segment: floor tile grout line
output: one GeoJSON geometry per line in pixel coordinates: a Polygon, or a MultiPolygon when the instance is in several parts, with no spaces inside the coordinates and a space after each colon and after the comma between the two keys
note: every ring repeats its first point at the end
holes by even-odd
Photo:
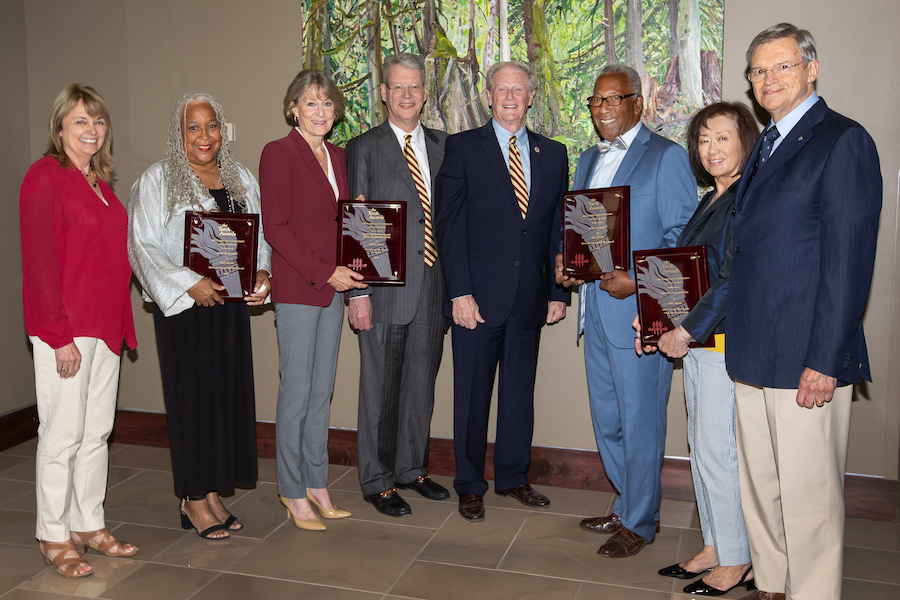
{"type": "Polygon", "coordinates": [[[443,521],[440,527],[436,528],[431,535],[418,552],[411,560],[408,564],[384,593],[383,597],[389,595],[400,580],[408,573],[410,569],[417,561],[424,551],[437,535],[440,530],[449,520],[453,513],[451,512],[443,521]]]}
{"type": "Polygon", "coordinates": [[[888,582],[870,579],[866,579],[857,577],[850,577],[843,575],[842,579],[847,580],[858,581],[870,583],[881,584],[893,586],[900,588],[900,582],[895,583],[893,582],[888,582]]]}
{"type": "Polygon", "coordinates": [[[531,517],[532,511],[528,511],[524,520],[523,520],[515,534],[497,564],[496,570],[500,571],[500,567],[510,551],[512,546],[518,538],[522,530],[530,517],[531,517]]]}

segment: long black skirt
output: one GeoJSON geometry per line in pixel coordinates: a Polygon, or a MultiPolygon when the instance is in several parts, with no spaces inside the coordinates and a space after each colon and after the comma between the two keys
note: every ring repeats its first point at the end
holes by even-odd
{"type": "Polygon", "coordinates": [[[154,321],[167,417],[175,492],[179,495],[201,496],[213,491],[231,493],[236,485],[253,486],[257,480],[255,401],[249,311],[245,303],[228,302],[212,307],[196,307],[166,318],[154,304],[154,321]]]}

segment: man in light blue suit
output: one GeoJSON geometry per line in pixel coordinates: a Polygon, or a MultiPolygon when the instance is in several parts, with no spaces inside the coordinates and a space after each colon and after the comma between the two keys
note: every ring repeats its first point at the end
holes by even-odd
{"type": "MultiPolygon", "coordinates": [[[[608,557],[632,556],[652,541],[658,530],[661,485],[660,478],[667,420],[666,409],[673,366],[669,360],[657,354],[637,356],[634,350],[635,333],[631,326],[636,311],[634,272],[617,269],[581,286],[578,332],[585,334],[585,359],[591,408],[596,438],[606,474],[619,493],[611,515],[582,520],[582,529],[613,535],[597,552],[608,557]]],[[[574,189],[630,185],[631,250],[672,247],[697,206],[696,184],[684,148],[649,131],[640,121],[643,110],[640,78],[634,69],[624,65],[609,65],[601,71],[588,102],[593,122],[602,140],[580,156],[575,176],[574,189]]],[[[567,285],[582,283],[562,275],[562,258],[557,256],[557,282],[567,285]]]]}

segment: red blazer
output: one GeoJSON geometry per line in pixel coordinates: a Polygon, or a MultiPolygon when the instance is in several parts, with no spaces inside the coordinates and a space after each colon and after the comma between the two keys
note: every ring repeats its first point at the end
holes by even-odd
{"type": "MultiPolygon", "coordinates": [[[[329,306],[335,293],[327,281],[336,268],[337,234],[337,201],[327,177],[319,165],[311,148],[296,129],[292,129],[287,137],[268,143],[261,154],[259,171],[264,236],[272,249],[272,301],[277,302],[301,304],[316,306],[329,306]]],[[[349,199],[345,151],[326,141],[339,191],[339,199],[349,199]]]]}

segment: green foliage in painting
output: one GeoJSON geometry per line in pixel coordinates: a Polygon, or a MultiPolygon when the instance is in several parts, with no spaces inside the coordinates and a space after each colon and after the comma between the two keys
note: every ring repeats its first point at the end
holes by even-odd
{"type": "Polygon", "coordinates": [[[661,134],[680,141],[688,118],[698,107],[720,99],[724,0],[642,0],[639,14],[630,14],[625,0],[510,0],[502,6],[499,0],[304,0],[306,17],[303,43],[306,65],[322,69],[338,83],[347,98],[347,114],[332,133],[332,141],[340,144],[371,127],[382,113],[374,103],[379,102],[380,63],[385,55],[405,51],[423,56],[428,66],[429,98],[422,118],[426,125],[454,132],[481,125],[490,112],[481,93],[487,68],[508,48],[510,59],[531,63],[540,81],[536,102],[529,115],[529,127],[567,145],[573,160],[597,139],[584,99],[591,94],[596,74],[606,64],[627,61],[626,27],[639,27],[645,101],[644,123],[661,134]],[[682,78],[681,69],[699,69],[703,89],[696,89],[697,78],[682,78]],[[699,13],[699,36],[683,19],[699,13]]]}

